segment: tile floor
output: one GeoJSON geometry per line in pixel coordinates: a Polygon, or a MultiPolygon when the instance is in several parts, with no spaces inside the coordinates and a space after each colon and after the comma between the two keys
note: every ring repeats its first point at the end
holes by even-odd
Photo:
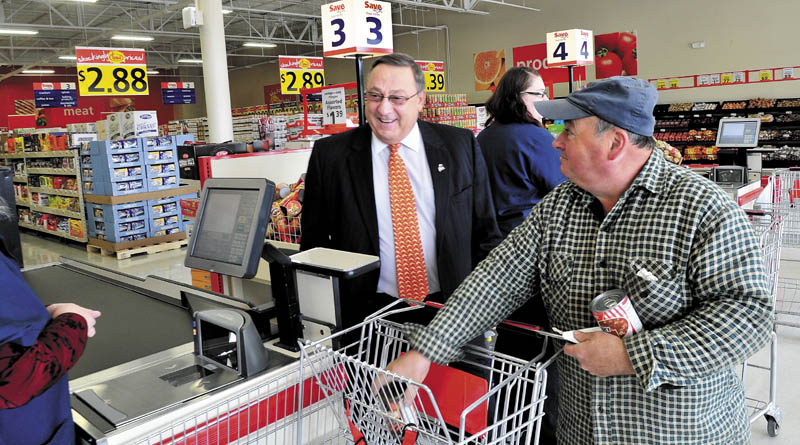
{"type": "MultiPolygon", "coordinates": [[[[183,266],[185,248],[151,255],[140,255],[123,260],[94,253],[88,253],[83,245],[62,243],[53,238],[24,233],[21,235],[25,265],[28,267],[55,262],[62,256],[93,263],[131,275],[143,277],[149,275],[159,276],[181,282],[191,283],[190,270],[183,266]]],[[[760,418],[753,424],[752,445],[793,445],[797,443],[800,430],[800,386],[795,381],[798,371],[795,367],[800,365],[800,328],[779,326],[777,330],[778,334],[778,384],[777,405],[781,408],[783,416],[778,437],[768,437],[765,419],[760,418]]],[[[760,400],[769,400],[769,379],[766,371],[751,368],[745,382],[748,396],[760,400]]],[[[792,259],[782,261],[780,277],[800,280],[800,255],[793,255],[792,259]]],[[[768,366],[770,362],[768,349],[764,349],[751,359],[751,362],[768,366]]],[[[797,296],[788,294],[785,298],[794,300],[800,296],[800,289],[797,296]]],[[[796,323],[800,317],[793,317],[796,323]]],[[[800,308],[789,307],[793,311],[800,308]]]]}

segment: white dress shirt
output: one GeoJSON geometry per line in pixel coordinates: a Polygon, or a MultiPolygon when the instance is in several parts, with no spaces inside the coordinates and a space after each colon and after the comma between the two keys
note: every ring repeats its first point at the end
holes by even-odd
{"type": "MultiPolygon", "coordinates": [[[[412,130],[403,141],[398,151],[405,164],[416,202],[417,213],[430,293],[440,292],[437,264],[435,214],[435,203],[431,172],[429,167],[424,145],[418,124],[415,124],[412,130]]],[[[389,170],[388,165],[390,152],[387,144],[379,140],[373,132],[371,142],[372,164],[374,191],[378,222],[380,269],[380,274],[377,291],[398,297],[395,253],[388,180],[389,170]]]]}

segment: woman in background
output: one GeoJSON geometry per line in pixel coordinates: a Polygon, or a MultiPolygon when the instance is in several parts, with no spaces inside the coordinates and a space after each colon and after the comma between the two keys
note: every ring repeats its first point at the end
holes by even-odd
{"type": "MultiPolygon", "coordinates": [[[[560,170],[560,152],[552,147],[553,137],[542,125],[542,117],[533,106],[534,102],[548,100],[546,88],[540,75],[536,71],[526,67],[514,67],[505,73],[486,105],[490,118],[485,129],[477,137],[488,168],[497,221],[504,238],[529,215],[531,208],[556,186],[566,180],[560,170]]],[[[497,351],[527,360],[533,359],[542,349],[542,339],[535,334],[499,326],[496,347],[497,351]]],[[[555,431],[557,419],[559,379],[557,369],[552,365],[548,370],[548,378],[544,410],[545,414],[541,426],[541,443],[556,444],[555,431]]],[[[528,302],[511,314],[508,319],[547,328],[549,324],[544,307],[540,304],[528,302]]],[[[551,345],[548,356],[554,352],[551,345]]]]}
{"type": "Polygon", "coordinates": [[[553,136],[542,126],[542,117],[535,109],[532,103],[548,99],[546,88],[540,75],[536,71],[526,67],[514,67],[503,75],[495,91],[486,103],[487,112],[491,115],[486,127],[477,137],[488,168],[498,225],[504,237],[528,216],[530,210],[544,195],[566,179],[560,171],[560,152],[553,148],[553,136]]]}

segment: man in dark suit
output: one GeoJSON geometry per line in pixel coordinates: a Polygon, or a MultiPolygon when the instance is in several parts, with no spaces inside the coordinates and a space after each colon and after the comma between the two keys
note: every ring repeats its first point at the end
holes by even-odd
{"type": "Polygon", "coordinates": [[[424,255],[425,271],[415,283],[428,279],[422,295],[442,302],[501,239],[495,219],[486,167],[476,140],[470,131],[417,120],[425,102],[423,73],[410,56],[396,53],[376,60],[372,67],[365,94],[367,125],[316,142],[308,165],[302,219],[301,251],[318,246],[380,256],[381,269],[343,284],[342,309],[344,326],[349,326],[359,322],[371,312],[401,294],[397,279],[398,262],[395,255],[415,250],[404,246],[396,252],[394,227],[399,222],[391,216],[395,210],[389,178],[392,174],[391,158],[399,153],[412,188],[420,239],[424,255]]]}

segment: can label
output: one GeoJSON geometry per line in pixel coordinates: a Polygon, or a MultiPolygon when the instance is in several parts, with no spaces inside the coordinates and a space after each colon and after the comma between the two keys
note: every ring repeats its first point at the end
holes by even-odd
{"type": "Polygon", "coordinates": [[[603,293],[594,298],[590,305],[590,309],[599,325],[604,331],[623,337],[642,331],[643,327],[641,322],[633,307],[631,300],[625,291],[620,289],[614,289],[603,293]]]}

